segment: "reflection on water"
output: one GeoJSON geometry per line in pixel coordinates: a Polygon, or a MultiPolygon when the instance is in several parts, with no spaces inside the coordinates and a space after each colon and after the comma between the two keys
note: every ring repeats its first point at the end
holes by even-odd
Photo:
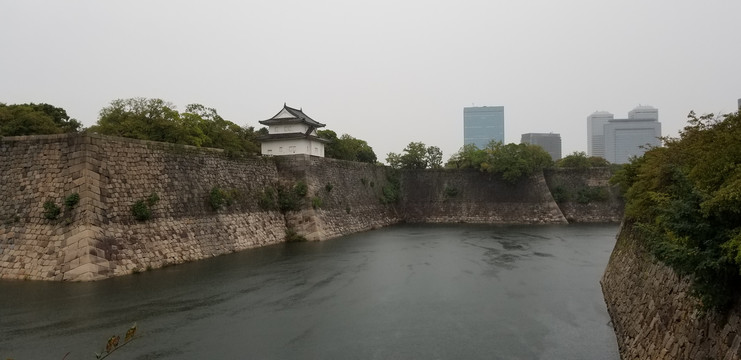
{"type": "Polygon", "coordinates": [[[132,323],[137,321],[141,337],[112,356],[131,359],[271,358],[276,359],[618,359],[617,348],[598,282],[613,248],[617,225],[524,226],[403,225],[317,243],[280,244],[141,274],[89,283],[0,282],[0,358],[28,359],[61,358],[70,350],[69,359],[93,358],[111,334],[123,334],[132,323]]]}

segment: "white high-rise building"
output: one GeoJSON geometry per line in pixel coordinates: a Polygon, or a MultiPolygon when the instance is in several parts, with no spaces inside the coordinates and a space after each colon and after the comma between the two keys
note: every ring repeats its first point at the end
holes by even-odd
{"type": "Polygon", "coordinates": [[[661,124],[658,120],[658,109],[648,106],[640,106],[630,111],[628,119],[615,119],[611,120],[604,126],[605,144],[605,159],[614,164],[624,164],[629,162],[631,157],[636,156],[641,156],[649,147],[661,146],[661,124]]]}
{"type": "Polygon", "coordinates": [[[587,152],[588,156],[605,157],[605,150],[604,127],[608,122],[610,120],[614,119],[613,114],[605,111],[597,111],[587,117],[587,132],[588,140],[587,138],[588,145],[587,152]]]}
{"type": "Polygon", "coordinates": [[[611,163],[618,164],[628,163],[632,156],[641,156],[649,147],[661,146],[661,125],[658,119],[658,109],[650,106],[638,106],[629,112],[627,119],[614,119],[613,115],[607,112],[596,112],[588,117],[588,155],[602,157],[611,163]]]}
{"type": "Polygon", "coordinates": [[[653,120],[658,121],[658,109],[651,106],[640,105],[632,110],[628,113],[628,119],[635,120],[653,120]]]}

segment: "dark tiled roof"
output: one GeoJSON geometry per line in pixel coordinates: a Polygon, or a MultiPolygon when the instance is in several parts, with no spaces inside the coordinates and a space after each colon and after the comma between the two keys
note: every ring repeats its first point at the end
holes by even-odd
{"type": "Polygon", "coordinates": [[[267,125],[285,124],[296,123],[305,123],[315,128],[323,127],[327,125],[318,122],[312,119],[308,116],[300,109],[291,108],[284,104],[284,107],[270,119],[259,121],[260,124],[267,125]],[[284,109],[291,114],[293,118],[277,118],[275,117],[282,113],[284,109]]]}
{"type": "Polygon", "coordinates": [[[264,142],[280,140],[301,139],[309,139],[315,141],[326,143],[330,143],[330,140],[311,135],[307,135],[303,133],[283,133],[279,134],[271,134],[263,136],[258,137],[258,140],[264,142]]]}

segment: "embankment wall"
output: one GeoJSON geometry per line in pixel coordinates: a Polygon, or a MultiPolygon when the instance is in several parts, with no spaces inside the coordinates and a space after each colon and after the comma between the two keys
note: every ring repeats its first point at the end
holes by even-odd
{"type": "Polygon", "coordinates": [[[308,186],[308,193],[305,206],[300,211],[286,213],[286,225],[308,240],[324,240],[393,224],[402,221],[393,204],[385,204],[380,200],[382,196],[382,188],[387,182],[389,168],[372,164],[346,161],[302,155],[288,157],[276,158],[281,178],[295,181],[304,181],[308,186]]]}
{"type": "Polygon", "coordinates": [[[59,135],[22,138],[4,138],[0,143],[2,158],[0,166],[2,206],[0,210],[0,278],[58,280],[92,280],[185,262],[283,241],[285,230],[284,218],[279,212],[258,210],[255,200],[263,185],[277,178],[277,169],[272,161],[260,158],[231,159],[221,151],[93,135],[59,135]],[[54,221],[43,217],[43,203],[50,199],[63,208],[63,197],[73,193],[80,194],[80,203],[54,221]],[[214,211],[208,203],[209,192],[214,186],[234,190],[239,194],[234,204],[224,210],[214,211]],[[152,208],[152,219],[143,222],[137,221],[130,210],[137,201],[147,199],[153,193],[160,199],[152,208]]]}
{"type": "Polygon", "coordinates": [[[401,191],[402,197],[400,209],[405,221],[417,223],[512,223],[525,224],[548,223],[568,223],[550,194],[542,173],[537,174],[516,184],[510,184],[488,173],[483,173],[476,170],[441,170],[416,171],[412,170],[401,171],[401,191]]]}
{"type": "Polygon", "coordinates": [[[306,156],[272,158],[231,156],[223,151],[89,134],[0,138],[0,279],[91,280],[132,273],[285,241],[287,232],[293,232],[309,240],[323,240],[401,222],[538,223],[565,223],[566,219],[550,194],[546,177],[539,174],[515,185],[507,184],[490,175],[475,171],[421,170],[398,171],[382,166],[306,156]],[[308,193],[298,210],[285,213],[258,205],[266,189],[300,182],[308,184],[308,193]],[[151,206],[152,216],[148,221],[137,221],[131,207],[138,201],[146,201],[154,193],[159,200],[151,206]],[[213,188],[222,189],[233,198],[230,204],[214,211],[208,198],[213,188]],[[43,206],[45,201],[52,201],[64,210],[58,219],[46,219],[43,206]],[[80,197],[79,203],[70,209],[64,207],[64,198],[75,193],[80,197]]]}
{"type": "Polygon", "coordinates": [[[612,176],[611,168],[603,167],[601,168],[573,169],[554,168],[544,170],[545,179],[551,193],[558,204],[559,209],[570,223],[619,223],[623,217],[624,205],[618,187],[609,185],[609,181],[612,176]]]}
{"type": "Polygon", "coordinates": [[[641,244],[640,238],[631,226],[623,224],[616,245],[601,282],[605,299],[615,330],[622,359],[741,359],[741,308],[737,305],[726,314],[705,313],[699,310],[697,300],[689,295],[688,279],[678,277],[672,269],[657,261],[641,244]]]}

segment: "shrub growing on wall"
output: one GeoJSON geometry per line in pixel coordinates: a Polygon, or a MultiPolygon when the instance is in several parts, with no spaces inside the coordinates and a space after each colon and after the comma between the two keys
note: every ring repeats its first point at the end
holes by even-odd
{"type": "Polygon", "coordinates": [[[393,204],[398,203],[401,197],[400,192],[400,182],[398,174],[395,172],[390,172],[386,175],[387,183],[381,188],[382,192],[381,203],[386,204],[393,204]]]}
{"type": "Polygon", "coordinates": [[[49,220],[55,220],[60,215],[61,211],[60,207],[52,200],[47,200],[43,205],[44,210],[43,213],[44,217],[49,220]]]}
{"type": "Polygon", "coordinates": [[[72,193],[65,198],[64,203],[66,208],[70,210],[74,208],[79,202],[80,198],[78,193],[72,193]]]}
{"type": "Polygon", "coordinates": [[[282,213],[285,213],[289,211],[299,211],[304,204],[304,199],[308,193],[308,187],[306,183],[302,181],[300,181],[291,186],[286,184],[278,184],[274,187],[270,185],[263,190],[258,199],[258,204],[262,210],[278,210],[282,213]]]}
{"type": "Polygon", "coordinates": [[[224,207],[232,205],[237,199],[240,195],[239,191],[236,189],[224,189],[217,186],[214,186],[209,193],[209,204],[213,210],[218,210],[224,207]]]}
{"type": "Polygon", "coordinates": [[[131,210],[132,214],[136,220],[141,221],[145,221],[150,219],[152,215],[152,207],[160,200],[157,194],[153,192],[145,199],[135,202],[132,206],[131,210]]]}
{"type": "Polygon", "coordinates": [[[459,191],[457,188],[449,186],[446,186],[444,190],[444,195],[447,197],[454,197],[458,195],[459,191]]]}

